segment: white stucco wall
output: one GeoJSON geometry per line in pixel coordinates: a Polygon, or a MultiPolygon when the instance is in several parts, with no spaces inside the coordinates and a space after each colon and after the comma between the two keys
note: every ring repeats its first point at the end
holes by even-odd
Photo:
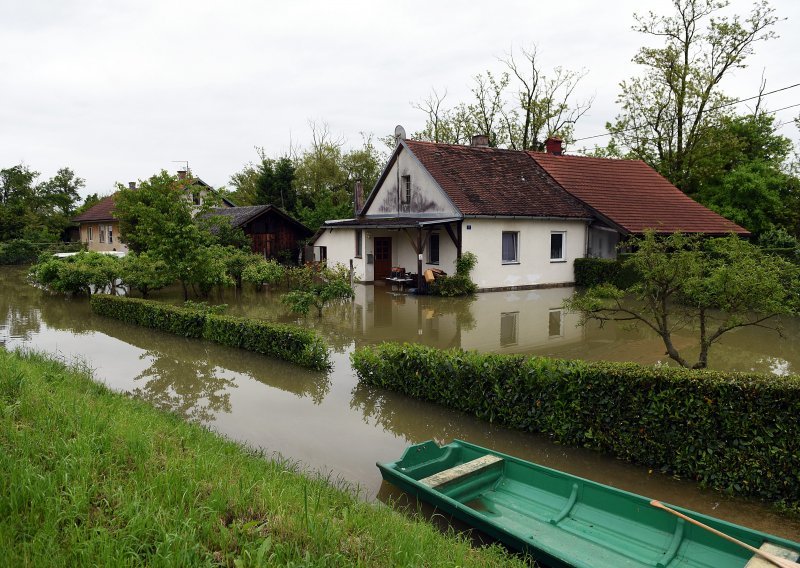
{"type": "Polygon", "coordinates": [[[575,258],[584,257],[586,248],[586,221],[569,221],[526,219],[499,219],[465,218],[462,231],[463,251],[471,251],[477,255],[478,263],[472,274],[472,278],[480,288],[502,288],[506,287],[554,285],[574,282],[574,272],[573,263],[575,258]],[[506,264],[502,263],[502,234],[505,230],[519,233],[518,263],[506,264]],[[566,257],[564,261],[550,261],[550,236],[552,231],[566,231],[566,257]]]}
{"type": "Polygon", "coordinates": [[[355,258],[355,229],[328,229],[314,242],[314,246],[323,246],[327,247],[327,260],[329,267],[339,263],[349,268],[351,258],[353,261],[353,266],[356,280],[366,281],[365,268],[366,250],[363,251],[362,258],[355,258]]]}
{"type": "Polygon", "coordinates": [[[401,217],[405,216],[424,217],[456,217],[461,216],[459,212],[429,174],[416,159],[403,148],[384,178],[382,183],[377,189],[373,200],[363,214],[369,217],[401,217]],[[410,176],[411,186],[411,202],[403,205],[398,188],[403,176],[410,176]]]}

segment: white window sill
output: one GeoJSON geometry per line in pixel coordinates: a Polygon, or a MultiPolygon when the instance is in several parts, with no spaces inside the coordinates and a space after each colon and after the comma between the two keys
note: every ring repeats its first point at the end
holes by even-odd
{"type": "Polygon", "coordinates": [[[503,260],[502,265],[518,265],[521,263],[518,261],[504,261],[503,260]]]}
{"type": "Polygon", "coordinates": [[[568,261],[565,259],[551,259],[550,262],[553,263],[565,263],[568,261]]]}

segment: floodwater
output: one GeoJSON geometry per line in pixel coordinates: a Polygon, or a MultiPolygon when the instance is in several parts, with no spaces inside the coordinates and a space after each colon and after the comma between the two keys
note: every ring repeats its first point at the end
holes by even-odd
{"type": "MultiPolygon", "coordinates": [[[[198,340],[186,339],[92,315],[86,299],[68,299],[50,295],[24,283],[24,269],[0,268],[0,345],[35,349],[59,356],[68,362],[87,363],[101,382],[202,423],[228,437],[302,463],[305,467],[358,486],[363,498],[387,501],[400,494],[382,480],[374,462],[396,460],[408,445],[432,439],[442,443],[459,438],[581,476],[795,540],[800,540],[800,522],[786,519],[760,503],[699,489],[692,481],[681,480],[584,449],[556,445],[545,436],[508,430],[453,411],[393,393],[358,385],[348,357],[355,347],[383,341],[415,341],[439,347],[592,359],[631,360],[649,364],[665,361],[662,346],[652,333],[618,326],[576,327],[577,317],[560,309],[561,302],[574,291],[568,288],[482,294],[471,300],[409,296],[381,286],[357,286],[356,301],[328,309],[322,320],[313,315],[297,321],[270,293],[227,294],[212,301],[229,304],[227,313],[287,322],[296,321],[317,328],[333,348],[333,368],[327,373],[310,371],[252,353],[198,340]]],[[[784,321],[784,338],[765,330],[743,329],[731,334],[712,350],[711,367],[784,373],[800,370],[800,321],[784,321]]],[[[691,333],[677,336],[678,347],[690,345],[691,333]]],[[[165,301],[178,298],[169,290],[159,297],[165,301]]]]}

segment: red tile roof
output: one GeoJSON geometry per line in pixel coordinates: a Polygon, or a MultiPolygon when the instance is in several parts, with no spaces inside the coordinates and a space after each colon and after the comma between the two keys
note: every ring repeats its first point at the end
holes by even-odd
{"type": "Polygon", "coordinates": [[[590,210],[560,187],[523,152],[483,147],[442,144],[405,140],[404,144],[422,164],[464,215],[528,216],[589,219],[593,216],[590,210]]]}
{"type": "Polygon", "coordinates": [[[96,204],[73,219],[73,221],[78,222],[103,221],[111,221],[115,220],[113,214],[115,194],[102,199],[96,204]]]}
{"type": "Polygon", "coordinates": [[[630,233],[641,233],[649,228],[657,232],[694,232],[717,235],[733,232],[743,235],[750,234],[747,230],[728,220],[691,199],[642,161],[610,159],[528,152],[530,156],[566,190],[603,216],[630,233]]]}

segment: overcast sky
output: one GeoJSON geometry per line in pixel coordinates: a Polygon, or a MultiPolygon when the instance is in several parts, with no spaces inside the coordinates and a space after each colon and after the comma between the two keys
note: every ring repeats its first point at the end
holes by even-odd
{"type": "MultiPolygon", "coordinates": [[[[649,9],[666,14],[669,0],[460,2],[408,1],[230,1],[0,0],[0,168],[23,162],[47,178],[66,165],[86,180],[85,192],[111,193],[114,183],[146,178],[161,169],[178,170],[177,160],[187,160],[193,172],[215,186],[227,184],[231,174],[256,157],[254,147],[262,145],[271,156],[284,153],[291,143],[303,145],[309,140],[308,120],[324,121],[352,147],[361,143],[360,132],[386,135],[399,123],[410,133],[423,128],[424,116],[409,103],[425,98],[432,88],[447,92],[450,104],[468,99],[472,76],[487,69],[501,71],[500,58],[513,47],[536,44],[545,68],[587,69],[578,97],[596,96],[593,107],[576,128],[578,138],[604,132],[604,123],[615,116],[619,82],[638,72],[630,60],[646,39],[631,30],[633,12],[649,9]]],[[[769,90],[800,82],[800,1],[772,0],[782,20],[775,29],[781,37],[758,45],[747,69],[737,71],[723,83],[726,94],[739,98],[755,95],[764,69],[769,90]]],[[[767,98],[767,107],[775,109],[800,102],[800,87],[767,98]]],[[[730,10],[745,13],[752,2],[733,0],[730,10]]],[[[791,121],[800,108],[777,113],[778,121],[791,121]]],[[[789,123],[781,131],[797,141],[797,129],[789,123]]]]}

